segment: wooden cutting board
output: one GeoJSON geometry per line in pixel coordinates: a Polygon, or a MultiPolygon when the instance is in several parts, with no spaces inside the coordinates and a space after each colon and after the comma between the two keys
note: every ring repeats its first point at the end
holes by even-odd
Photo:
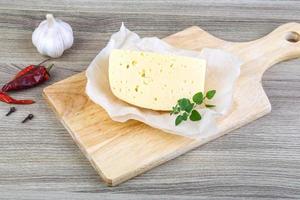
{"type": "Polygon", "coordinates": [[[234,94],[234,102],[232,110],[228,115],[222,118],[218,119],[219,132],[204,140],[194,140],[187,138],[166,133],[157,129],[152,128],[142,123],[133,120],[125,123],[120,123],[112,121],[103,109],[89,100],[85,93],[86,78],[84,72],[78,74],[56,83],[44,89],[44,95],[51,106],[76,143],[106,183],[112,187],[182,154],[192,149],[217,138],[270,112],[271,106],[261,84],[261,79],[264,71],[276,63],[293,58],[300,57],[300,24],[294,23],[289,23],[281,26],[263,38],[250,42],[236,43],[225,41],[214,37],[198,27],[192,27],[163,39],[174,47],[200,51],[203,47],[218,48],[223,49],[237,55],[243,62],[241,69],[241,74],[237,82],[234,94]]]}

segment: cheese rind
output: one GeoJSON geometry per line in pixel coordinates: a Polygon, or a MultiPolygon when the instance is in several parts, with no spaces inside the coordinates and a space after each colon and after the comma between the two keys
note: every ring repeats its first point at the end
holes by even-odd
{"type": "Polygon", "coordinates": [[[180,98],[191,98],[195,93],[204,91],[205,74],[206,66],[206,60],[181,56],[176,56],[156,53],[126,50],[120,50],[116,49],[111,52],[109,59],[109,81],[111,90],[116,97],[130,104],[140,107],[155,110],[166,111],[170,111],[180,98]]]}

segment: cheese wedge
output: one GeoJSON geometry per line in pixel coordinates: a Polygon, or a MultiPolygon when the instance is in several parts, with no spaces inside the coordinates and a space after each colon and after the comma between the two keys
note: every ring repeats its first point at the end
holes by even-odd
{"type": "Polygon", "coordinates": [[[156,53],[125,50],[113,50],[110,55],[109,60],[109,81],[111,90],[116,97],[130,104],[140,107],[155,110],[166,111],[170,111],[174,105],[176,105],[178,99],[185,98],[191,98],[195,93],[204,91],[205,74],[206,66],[206,61],[202,59],[198,59],[189,57],[177,56],[156,53]]]}

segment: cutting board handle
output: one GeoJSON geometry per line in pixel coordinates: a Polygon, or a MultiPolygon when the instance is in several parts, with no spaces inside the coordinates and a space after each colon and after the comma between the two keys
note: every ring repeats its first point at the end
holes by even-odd
{"type": "Polygon", "coordinates": [[[280,26],[266,36],[254,41],[249,42],[237,43],[233,43],[229,42],[231,46],[230,50],[234,51],[240,58],[244,62],[243,66],[243,71],[248,72],[252,71],[261,75],[270,67],[275,64],[283,61],[291,59],[300,57],[300,23],[288,23],[280,26]]]}

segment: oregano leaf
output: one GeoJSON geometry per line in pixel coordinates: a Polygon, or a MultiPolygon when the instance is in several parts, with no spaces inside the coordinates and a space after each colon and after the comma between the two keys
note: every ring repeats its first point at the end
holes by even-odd
{"type": "Polygon", "coordinates": [[[214,96],[216,92],[216,90],[211,90],[207,92],[206,95],[207,100],[208,99],[212,99],[214,96]]]}
{"type": "Polygon", "coordinates": [[[174,114],[178,114],[180,111],[180,107],[179,109],[178,105],[172,107],[172,112],[171,110],[170,115],[174,114]]]}
{"type": "Polygon", "coordinates": [[[188,113],[186,112],[185,111],[182,115],[184,121],[186,121],[188,118],[188,113]]]}
{"type": "Polygon", "coordinates": [[[201,116],[199,112],[196,110],[192,110],[191,114],[189,118],[191,121],[197,121],[201,120],[201,116]]]}
{"type": "Polygon", "coordinates": [[[194,107],[194,103],[190,103],[184,110],[188,113],[190,113],[194,107]]]}
{"type": "Polygon", "coordinates": [[[178,100],[178,104],[181,110],[185,110],[190,107],[191,103],[189,99],[185,98],[181,98],[183,99],[178,100]]]}
{"type": "Polygon", "coordinates": [[[202,104],[204,97],[202,92],[199,92],[195,94],[192,99],[194,100],[192,101],[199,105],[202,104]]]}
{"type": "Polygon", "coordinates": [[[180,124],[183,120],[183,116],[182,115],[178,115],[175,120],[175,124],[176,126],[180,124]]]}

